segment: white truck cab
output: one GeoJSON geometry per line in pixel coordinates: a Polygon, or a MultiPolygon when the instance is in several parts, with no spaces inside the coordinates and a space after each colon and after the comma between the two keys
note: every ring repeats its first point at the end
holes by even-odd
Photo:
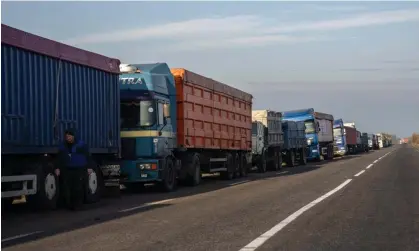
{"type": "Polygon", "coordinates": [[[266,128],[262,122],[258,121],[254,121],[253,123],[252,121],[252,153],[258,155],[262,154],[263,151],[265,146],[265,128],[266,128]]]}

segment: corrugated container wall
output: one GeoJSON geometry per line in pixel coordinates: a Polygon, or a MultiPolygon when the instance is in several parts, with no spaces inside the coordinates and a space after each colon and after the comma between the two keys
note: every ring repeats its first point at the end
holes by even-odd
{"type": "Polygon", "coordinates": [[[301,147],[306,145],[305,129],[306,129],[304,121],[297,121],[299,122],[291,121],[282,121],[282,128],[284,135],[284,149],[291,149],[301,147]]]}
{"type": "Polygon", "coordinates": [[[92,153],[99,153],[118,152],[119,146],[119,97],[118,74],[102,71],[98,69],[66,61],[43,55],[2,43],[1,62],[2,91],[1,95],[2,103],[1,111],[2,115],[2,153],[41,153],[56,152],[59,141],[63,139],[64,130],[72,126],[77,129],[79,137],[89,144],[92,153]]]}
{"type": "Polygon", "coordinates": [[[283,136],[281,120],[281,116],[282,116],[280,112],[278,112],[267,110],[253,110],[252,113],[252,121],[257,121],[261,122],[264,126],[268,128],[268,145],[271,146],[277,146],[282,145],[283,141],[283,136]]]}
{"type": "Polygon", "coordinates": [[[170,69],[175,79],[177,95],[177,100],[178,144],[187,148],[244,150],[251,151],[251,133],[252,123],[251,119],[252,101],[252,96],[242,91],[192,72],[184,69],[170,69]]]}

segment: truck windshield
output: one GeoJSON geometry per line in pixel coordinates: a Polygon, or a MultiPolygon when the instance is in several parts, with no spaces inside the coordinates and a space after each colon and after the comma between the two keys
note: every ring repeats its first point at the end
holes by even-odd
{"type": "Polygon", "coordinates": [[[155,101],[149,100],[144,100],[139,102],[131,102],[121,103],[121,128],[129,128],[148,127],[154,125],[156,121],[156,108],[155,101]]]}
{"type": "Polygon", "coordinates": [[[312,120],[308,120],[306,121],[305,122],[305,126],[306,128],[305,133],[308,134],[314,133],[316,132],[314,124],[314,121],[312,120]]]}
{"type": "Polygon", "coordinates": [[[334,136],[342,136],[342,133],[341,128],[334,128],[333,131],[334,136]]]}

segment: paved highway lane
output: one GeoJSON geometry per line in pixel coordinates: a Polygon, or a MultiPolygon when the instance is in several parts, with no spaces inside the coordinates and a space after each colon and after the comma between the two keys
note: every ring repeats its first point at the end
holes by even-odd
{"type": "Polygon", "coordinates": [[[405,145],[376,163],[371,167],[352,181],[347,187],[308,211],[257,249],[261,251],[276,250],[342,250],[355,251],[360,250],[392,250],[408,251],[419,250],[419,151],[405,145]]]}
{"type": "MultiPolygon", "coordinates": [[[[320,216],[319,210],[326,206],[328,212],[352,212],[361,198],[354,196],[349,196],[345,203],[353,206],[342,209],[344,202],[334,200],[345,197],[348,190],[354,188],[362,190],[364,194],[368,194],[368,189],[373,183],[363,180],[376,173],[381,164],[390,169],[394,158],[403,158],[400,164],[413,162],[417,154],[411,149],[398,146],[363,155],[329,162],[321,165],[312,165],[287,169],[277,174],[253,175],[247,179],[237,180],[233,182],[216,181],[194,188],[185,188],[171,195],[163,194],[138,195],[125,197],[118,203],[110,203],[104,207],[75,213],[69,212],[53,212],[52,215],[34,218],[30,215],[30,221],[21,220],[20,224],[12,224],[16,219],[2,221],[2,239],[11,236],[41,231],[31,236],[41,238],[23,243],[29,239],[24,237],[2,242],[6,250],[177,250],[181,251],[194,250],[239,250],[255,240],[261,244],[259,237],[274,226],[291,216],[317,199],[318,203],[303,212],[281,230],[277,231],[256,250],[312,250],[310,243],[312,235],[324,231],[324,227],[335,221],[339,214],[320,216]],[[349,179],[353,180],[333,194],[330,193],[349,179]],[[92,225],[94,217],[102,218],[92,225]],[[321,225],[311,224],[322,219],[321,225]],[[365,169],[376,160],[379,160],[368,169],[365,169]],[[148,201],[155,204],[143,205],[148,201]],[[322,196],[329,193],[330,198],[322,196]]],[[[392,177],[387,173],[382,182],[392,177]]],[[[363,228],[368,229],[366,220],[364,226],[359,222],[363,228]]],[[[318,237],[327,243],[327,237],[318,237]]],[[[337,234],[337,228],[329,232],[337,234]]],[[[418,189],[411,185],[410,190],[418,189]]],[[[410,224],[410,231],[415,231],[410,224]]],[[[339,227],[338,223],[331,226],[339,227]]],[[[255,250],[251,247],[245,250],[255,250]]]]}

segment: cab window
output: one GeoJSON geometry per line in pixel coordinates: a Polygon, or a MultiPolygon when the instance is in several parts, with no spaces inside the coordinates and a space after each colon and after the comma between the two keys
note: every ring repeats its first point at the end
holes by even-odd
{"type": "Polygon", "coordinates": [[[158,120],[160,125],[164,125],[164,104],[162,103],[158,103],[158,120]]]}

